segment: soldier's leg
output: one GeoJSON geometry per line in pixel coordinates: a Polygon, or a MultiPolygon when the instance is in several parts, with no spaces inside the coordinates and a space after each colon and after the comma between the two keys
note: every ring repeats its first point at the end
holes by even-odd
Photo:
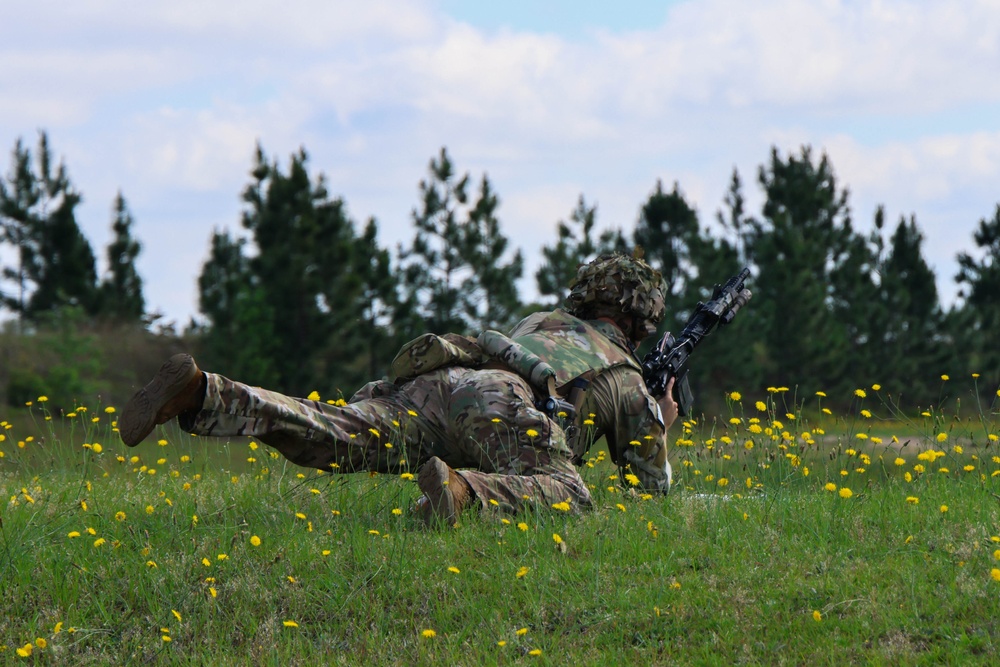
{"type": "Polygon", "coordinates": [[[458,471],[470,485],[483,506],[512,511],[531,505],[547,506],[567,500],[573,508],[588,507],[592,504],[590,492],[573,464],[563,430],[534,407],[532,391],[522,379],[505,371],[468,371],[454,381],[451,405],[453,432],[452,437],[477,469],[458,471]]]}
{"type": "Polygon", "coordinates": [[[275,448],[289,460],[301,466],[343,472],[361,471],[398,472],[417,468],[430,454],[424,450],[428,425],[411,407],[405,394],[388,384],[379,391],[371,391],[346,405],[333,405],[318,401],[289,397],[279,393],[233,381],[218,374],[205,373],[207,384],[204,402],[200,409],[182,413],[179,417],[180,427],[191,433],[208,436],[252,436],[275,448]]]}

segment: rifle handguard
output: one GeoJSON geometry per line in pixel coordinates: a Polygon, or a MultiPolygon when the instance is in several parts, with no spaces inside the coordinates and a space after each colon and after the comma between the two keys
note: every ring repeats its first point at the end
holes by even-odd
{"type": "Polygon", "coordinates": [[[696,346],[719,325],[730,324],[740,310],[750,301],[753,293],[743,285],[751,272],[745,267],[740,273],[729,279],[724,286],[715,288],[712,300],[707,303],[699,302],[676,340],[668,331],[642,361],[643,377],[649,392],[655,399],[662,397],[671,378],[675,378],[673,397],[678,405],[678,411],[681,416],[688,416],[693,403],[693,396],[688,379],[687,361],[696,346]]]}

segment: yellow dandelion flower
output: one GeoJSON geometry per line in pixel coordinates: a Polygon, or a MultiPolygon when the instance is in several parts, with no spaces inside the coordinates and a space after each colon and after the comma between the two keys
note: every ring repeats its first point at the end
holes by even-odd
{"type": "Polygon", "coordinates": [[[837,490],[837,487],[835,483],[829,482],[824,487],[825,491],[833,492],[837,490]]]}
{"type": "Polygon", "coordinates": [[[204,567],[210,567],[211,565],[211,561],[206,557],[202,558],[202,563],[204,567]]]}
{"type": "Polygon", "coordinates": [[[538,436],[539,434],[537,430],[528,428],[526,431],[526,435],[530,438],[534,438],[538,436]]]}
{"type": "Polygon", "coordinates": [[[454,574],[458,574],[460,573],[460,569],[454,566],[448,566],[447,571],[454,574]]]}
{"type": "Polygon", "coordinates": [[[996,581],[1000,582],[1000,569],[994,568],[993,568],[990,573],[993,580],[996,581]]]}
{"type": "Polygon", "coordinates": [[[947,433],[943,432],[940,432],[942,433],[937,434],[936,438],[938,442],[943,442],[948,439],[946,438],[948,437],[947,433]]]}
{"type": "Polygon", "coordinates": [[[737,391],[732,391],[729,395],[730,400],[735,401],[740,401],[742,397],[741,393],[737,391]]]}
{"type": "Polygon", "coordinates": [[[919,497],[913,496],[909,496],[906,498],[906,502],[914,505],[919,504],[919,497]]]}
{"type": "Polygon", "coordinates": [[[532,656],[536,657],[541,656],[543,652],[542,651],[541,649],[533,649],[529,651],[529,655],[532,656]]]}
{"type": "Polygon", "coordinates": [[[424,629],[421,633],[421,637],[430,639],[436,637],[437,633],[432,629],[424,629]]]}
{"type": "Polygon", "coordinates": [[[293,620],[287,620],[283,621],[283,627],[295,628],[299,627],[297,622],[293,620]]]}
{"type": "Polygon", "coordinates": [[[941,380],[943,381],[947,381],[951,378],[946,374],[942,374],[941,376],[941,380]]]}
{"type": "Polygon", "coordinates": [[[517,630],[515,634],[518,636],[523,636],[527,634],[528,630],[526,627],[517,630]]]}
{"type": "Polygon", "coordinates": [[[563,543],[563,539],[561,537],[558,533],[553,533],[552,537],[555,543],[557,544],[561,544],[563,543]]]}
{"type": "Polygon", "coordinates": [[[556,503],[552,505],[553,509],[560,510],[558,511],[568,512],[571,508],[568,502],[563,501],[563,502],[556,503]]]}
{"type": "Polygon", "coordinates": [[[853,493],[851,489],[846,487],[844,487],[839,490],[839,494],[841,498],[847,499],[852,497],[853,493]]]}
{"type": "Polygon", "coordinates": [[[527,524],[523,522],[519,522],[517,525],[518,529],[522,531],[527,531],[529,527],[528,524],[527,524]]]}
{"type": "Polygon", "coordinates": [[[521,566],[518,570],[515,575],[518,579],[522,578],[527,575],[530,570],[530,568],[526,566],[521,566]]]}
{"type": "Polygon", "coordinates": [[[867,394],[865,390],[863,389],[856,389],[854,393],[855,396],[861,398],[865,398],[867,394]]]}
{"type": "Polygon", "coordinates": [[[755,404],[756,409],[759,411],[763,412],[767,410],[767,407],[765,403],[761,401],[757,401],[755,404]]]}
{"type": "Polygon", "coordinates": [[[99,547],[106,543],[106,540],[103,538],[98,538],[98,539],[94,541],[93,546],[95,547],[99,547]]]}
{"type": "Polygon", "coordinates": [[[256,535],[252,535],[249,540],[251,545],[255,547],[259,547],[261,544],[261,539],[256,535]]]}
{"type": "Polygon", "coordinates": [[[171,610],[172,613],[179,623],[180,622],[182,621],[182,617],[180,613],[176,610],[171,610]]]}
{"type": "Polygon", "coordinates": [[[392,514],[398,516],[403,514],[403,512],[401,508],[395,508],[393,509],[392,510],[392,514]]]}
{"type": "Polygon", "coordinates": [[[946,513],[949,511],[949,507],[948,506],[943,504],[939,508],[941,513],[946,513]]]}
{"type": "Polygon", "coordinates": [[[18,656],[26,658],[32,656],[33,646],[30,642],[21,647],[16,649],[16,652],[18,656]]]}

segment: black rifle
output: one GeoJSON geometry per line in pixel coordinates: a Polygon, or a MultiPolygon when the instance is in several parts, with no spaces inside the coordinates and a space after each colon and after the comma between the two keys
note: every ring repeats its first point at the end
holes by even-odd
{"type": "Polygon", "coordinates": [[[658,399],[666,393],[666,387],[670,379],[674,378],[673,396],[678,405],[680,416],[687,416],[690,412],[693,400],[688,377],[688,358],[698,344],[718,325],[729,324],[741,308],[746,305],[752,296],[750,290],[743,285],[751,273],[747,267],[720,287],[716,285],[712,300],[707,303],[699,302],[679,335],[675,338],[667,331],[654,348],[644,358],[642,364],[644,381],[651,395],[658,399]]]}

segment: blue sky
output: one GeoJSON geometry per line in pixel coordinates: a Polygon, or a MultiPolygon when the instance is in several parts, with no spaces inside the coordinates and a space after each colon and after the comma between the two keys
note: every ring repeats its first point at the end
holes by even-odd
{"type": "Polygon", "coordinates": [[[752,214],[760,210],[755,175],[774,145],[784,156],[806,144],[829,155],[840,184],[849,188],[855,226],[868,229],[877,205],[884,204],[890,223],[913,213],[926,238],[925,251],[946,302],[955,297],[956,253],[973,250],[972,234],[980,218],[991,217],[1000,197],[1000,12],[996,2],[930,3],[918,1],[677,0],[670,2],[509,2],[300,0],[294,3],[179,0],[136,4],[120,0],[8,0],[0,28],[0,149],[9,152],[19,137],[33,147],[42,128],[85,199],[78,211],[81,225],[101,256],[109,235],[111,204],[119,188],[129,202],[144,249],[139,261],[149,306],[183,325],[196,311],[196,281],[213,229],[239,229],[240,200],[257,142],[280,162],[304,145],[314,174],[322,173],[358,223],[376,217],[383,246],[393,248],[412,239],[411,215],[428,162],[445,145],[459,170],[489,177],[499,197],[502,228],[525,253],[528,269],[521,288],[530,296],[541,245],[553,242],[557,222],[568,217],[581,194],[598,208],[598,226],[630,228],[657,179],[678,185],[706,223],[714,219],[734,167],[740,171],[752,214]]]}
{"type": "Polygon", "coordinates": [[[660,24],[664,21],[671,6],[677,4],[676,0],[638,1],[615,3],[590,0],[551,0],[544,2],[533,2],[529,0],[513,0],[497,3],[462,0],[444,0],[438,4],[444,13],[457,20],[465,22],[487,31],[503,29],[540,33],[553,33],[568,38],[576,38],[596,30],[615,32],[641,30],[660,24]]]}

